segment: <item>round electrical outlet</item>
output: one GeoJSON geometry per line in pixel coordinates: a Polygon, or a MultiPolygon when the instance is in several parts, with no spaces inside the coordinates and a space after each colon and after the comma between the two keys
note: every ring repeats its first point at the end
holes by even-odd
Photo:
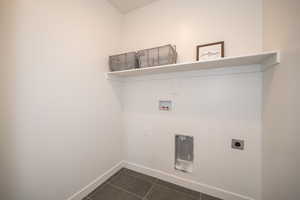
{"type": "Polygon", "coordinates": [[[244,140],[232,139],[232,145],[231,145],[233,149],[244,150],[244,140]]]}

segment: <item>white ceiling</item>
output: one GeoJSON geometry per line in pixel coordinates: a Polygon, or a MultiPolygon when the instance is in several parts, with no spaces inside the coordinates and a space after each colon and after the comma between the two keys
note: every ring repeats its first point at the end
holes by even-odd
{"type": "Polygon", "coordinates": [[[124,14],[129,12],[137,8],[139,8],[151,3],[157,0],[107,0],[110,2],[119,10],[124,14]]]}

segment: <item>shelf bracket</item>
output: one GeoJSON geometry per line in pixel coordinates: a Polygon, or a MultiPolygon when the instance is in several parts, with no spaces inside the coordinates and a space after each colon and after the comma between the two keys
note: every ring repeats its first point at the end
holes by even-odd
{"type": "Polygon", "coordinates": [[[273,55],[262,63],[262,71],[265,71],[274,66],[278,64],[280,64],[280,52],[278,51],[277,50],[276,54],[273,55]]]}
{"type": "Polygon", "coordinates": [[[122,82],[123,79],[121,77],[117,77],[113,75],[109,75],[109,73],[104,73],[105,79],[111,81],[115,81],[122,82]]]}

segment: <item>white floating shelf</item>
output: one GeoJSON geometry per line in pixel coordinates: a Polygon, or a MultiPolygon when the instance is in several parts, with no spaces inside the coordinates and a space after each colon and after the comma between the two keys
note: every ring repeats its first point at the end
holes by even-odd
{"type": "Polygon", "coordinates": [[[280,63],[280,54],[277,50],[273,52],[266,52],[255,54],[243,56],[231,57],[227,57],[218,59],[203,61],[190,62],[186,63],[181,63],[168,65],[158,66],[146,68],[142,68],[120,71],[110,72],[106,73],[106,77],[110,78],[117,77],[130,77],[146,75],[166,73],[184,71],[191,71],[209,69],[223,68],[230,67],[250,65],[258,65],[258,64],[262,65],[262,70],[280,63]]]}

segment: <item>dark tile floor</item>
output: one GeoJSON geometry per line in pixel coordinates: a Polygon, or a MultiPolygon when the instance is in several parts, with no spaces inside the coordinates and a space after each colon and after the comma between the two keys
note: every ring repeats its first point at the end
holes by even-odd
{"type": "Polygon", "coordinates": [[[152,177],[123,168],[102,185],[84,199],[85,200],[220,200],[220,199],[185,188],[152,177]]]}

